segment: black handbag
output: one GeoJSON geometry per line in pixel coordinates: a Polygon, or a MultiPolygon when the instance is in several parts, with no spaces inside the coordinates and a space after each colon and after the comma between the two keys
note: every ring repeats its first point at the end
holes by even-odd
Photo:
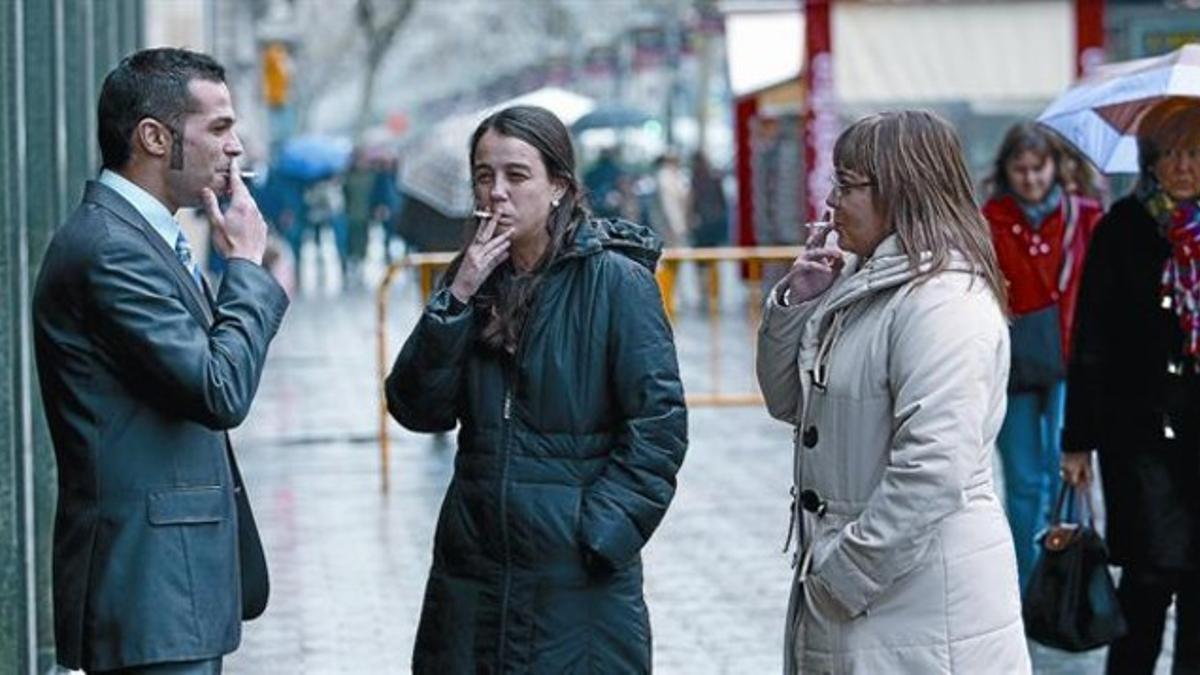
{"type": "Polygon", "coordinates": [[[1127,627],[1108,568],[1108,552],[1103,540],[1094,529],[1089,498],[1084,490],[1086,517],[1063,520],[1063,510],[1070,493],[1072,506],[1080,500],[1073,486],[1063,483],[1050,524],[1040,537],[1040,554],[1027,588],[1022,608],[1026,633],[1030,638],[1046,646],[1074,652],[1089,650],[1108,644],[1125,634],[1127,627]]]}
{"type": "Polygon", "coordinates": [[[1008,390],[1013,391],[1024,391],[1048,388],[1062,379],[1066,373],[1062,350],[1059,304],[1055,303],[1044,308],[1015,318],[1010,327],[1011,362],[1008,390]]]}

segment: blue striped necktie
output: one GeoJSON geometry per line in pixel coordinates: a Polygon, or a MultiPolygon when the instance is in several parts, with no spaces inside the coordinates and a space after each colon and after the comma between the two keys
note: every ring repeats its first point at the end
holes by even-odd
{"type": "Polygon", "coordinates": [[[184,233],[181,229],[175,243],[175,252],[179,260],[188,271],[199,288],[203,291],[203,285],[198,267],[195,263],[190,245],[184,233]]]}

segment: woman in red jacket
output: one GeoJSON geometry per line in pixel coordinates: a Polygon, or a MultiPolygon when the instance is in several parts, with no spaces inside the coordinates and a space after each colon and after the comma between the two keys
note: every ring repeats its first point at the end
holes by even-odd
{"type": "Polygon", "coordinates": [[[1014,126],[1007,132],[995,160],[990,197],[982,209],[989,223],[1000,267],[1009,285],[1012,357],[1007,413],[997,441],[1003,467],[1007,511],[1016,549],[1020,584],[1023,591],[1036,559],[1035,534],[1047,521],[1052,500],[1058,488],[1059,444],[1065,387],[1065,367],[1078,288],[1087,246],[1102,210],[1096,201],[1066,192],[1058,171],[1062,158],[1055,139],[1047,131],[1028,121],[1014,126]]]}

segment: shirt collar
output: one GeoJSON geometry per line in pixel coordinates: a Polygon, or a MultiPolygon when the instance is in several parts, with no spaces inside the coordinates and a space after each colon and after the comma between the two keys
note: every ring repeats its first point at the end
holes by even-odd
{"type": "Polygon", "coordinates": [[[103,169],[97,181],[115,191],[135,208],[138,212],[165,241],[173,250],[181,230],[181,226],[162,202],[144,189],[114,171],[103,169]]]}

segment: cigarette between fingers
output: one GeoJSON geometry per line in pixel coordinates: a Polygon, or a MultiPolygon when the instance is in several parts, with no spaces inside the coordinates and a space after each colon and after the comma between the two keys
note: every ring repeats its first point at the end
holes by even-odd
{"type": "Polygon", "coordinates": [[[254,171],[239,171],[239,175],[243,181],[247,181],[255,179],[258,173],[254,171]]]}
{"type": "Polygon", "coordinates": [[[815,222],[811,222],[807,224],[808,232],[808,238],[810,241],[825,234],[832,229],[833,225],[832,222],[819,221],[815,222]]]}
{"type": "Polygon", "coordinates": [[[493,215],[492,213],[487,211],[481,210],[476,210],[472,213],[474,217],[484,219],[490,219],[493,215]]]}

